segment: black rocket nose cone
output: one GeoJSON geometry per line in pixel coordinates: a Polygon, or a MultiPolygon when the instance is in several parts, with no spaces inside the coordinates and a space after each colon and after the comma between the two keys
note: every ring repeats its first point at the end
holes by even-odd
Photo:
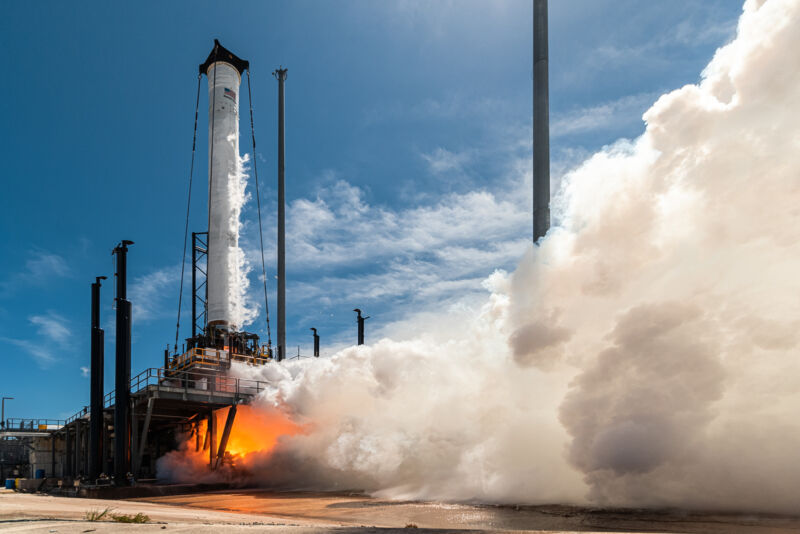
{"type": "Polygon", "coordinates": [[[224,61],[234,66],[239,71],[240,75],[244,73],[245,70],[249,69],[249,61],[240,58],[221,45],[217,39],[215,39],[213,48],[205,62],[199,65],[199,70],[200,74],[206,74],[210,66],[217,61],[224,61]]]}

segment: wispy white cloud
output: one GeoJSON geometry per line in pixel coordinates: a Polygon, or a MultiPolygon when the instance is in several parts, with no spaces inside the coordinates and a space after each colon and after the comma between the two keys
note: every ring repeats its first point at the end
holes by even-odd
{"type": "Polygon", "coordinates": [[[423,120],[445,120],[471,118],[499,117],[510,113],[513,108],[511,102],[500,98],[470,95],[462,92],[454,92],[410,103],[397,101],[384,102],[379,106],[375,106],[365,109],[362,119],[363,124],[368,126],[393,121],[406,121],[413,122],[423,120]]]}
{"type": "Polygon", "coordinates": [[[684,19],[672,28],[672,32],[666,34],[658,41],[659,45],[664,46],[676,43],[692,47],[703,45],[717,45],[731,40],[735,36],[738,18],[718,19],[718,14],[710,14],[709,18],[701,20],[693,19],[684,19]]]}
{"type": "Polygon", "coordinates": [[[428,164],[430,171],[436,175],[452,171],[463,171],[464,167],[469,161],[471,156],[468,152],[463,152],[455,153],[441,147],[439,147],[430,153],[420,155],[428,164]]]}
{"type": "Polygon", "coordinates": [[[386,206],[366,204],[362,190],[345,181],[341,180],[331,187],[322,189],[315,200],[299,199],[290,203],[287,225],[293,229],[288,240],[289,253],[296,267],[307,268],[318,266],[322,259],[327,267],[363,264],[367,262],[396,262],[416,255],[433,254],[441,256],[444,250],[454,251],[462,248],[478,250],[485,249],[487,243],[500,242],[512,237],[518,237],[529,216],[525,197],[500,195],[487,190],[445,195],[432,204],[396,210],[386,206]]]}
{"type": "Polygon", "coordinates": [[[56,354],[60,351],[69,350],[73,336],[67,320],[63,317],[53,312],[49,312],[42,315],[35,315],[28,317],[28,323],[36,329],[36,336],[25,338],[13,338],[1,337],[0,340],[21,350],[33,358],[40,368],[46,368],[58,360],[56,354]]]}
{"type": "Polygon", "coordinates": [[[177,314],[177,303],[180,280],[180,265],[158,269],[132,280],[128,292],[128,297],[132,305],[132,313],[134,321],[147,321],[166,318],[170,316],[173,311],[177,314]],[[169,304],[174,301],[174,307],[169,304]]]}
{"type": "Polygon", "coordinates": [[[29,323],[36,328],[36,337],[26,339],[2,338],[4,342],[12,345],[25,352],[34,359],[39,367],[46,368],[57,360],[55,355],[56,351],[63,348],[69,342],[71,335],[66,319],[52,312],[42,315],[35,315],[28,318],[29,323]]]}
{"type": "MultiPolygon", "coordinates": [[[[683,5],[680,18],[675,18],[673,8],[667,2],[662,5],[654,3],[653,8],[629,11],[626,15],[626,26],[633,28],[649,28],[647,32],[604,32],[602,40],[595,39],[582,45],[588,47],[573,50],[574,57],[581,57],[571,68],[556,73],[555,85],[591,84],[602,78],[632,72],[639,74],[650,72],[656,73],[675,69],[680,63],[698,52],[728,42],[735,36],[738,14],[726,8],[721,9],[717,2],[690,2],[683,5]]],[[[695,75],[696,71],[694,66],[687,74],[695,75]]]]}
{"type": "Polygon", "coordinates": [[[614,129],[637,124],[641,125],[641,130],[644,131],[643,114],[659,95],[655,93],[642,93],[640,94],[630,95],[605,103],[588,107],[575,109],[564,113],[554,114],[551,124],[551,136],[555,138],[567,135],[614,129]]]}
{"type": "Polygon", "coordinates": [[[63,317],[50,311],[47,315],[36,315],[29,317],[29,322],[37,327],[37,332],[40,336],[57,343],[64,343],[68,341],[71,336],[71,332],[67,326],[67,320],[63,317]]]}
{"type": "Polygon", "coordinates": [[[81,376],[85,378],[90,376],[90,368],[86,366],[80,366],[81,376]]]}
{"type": "Polygon", "coordinates": [[[59,255],[39,250],[30,252],[30,256],[26,262],[26,271],[23,276],[31,280],[39,280],[50,276],[63,277],[68,275],[70,271],[65,259],[59,255]]]}
{"type": "Polygon", "coordinates": [[[0,282],[0,298],[8,296],[23,287],[30,286],[42,286],[55,278],[62,278],[70,275],[70,269],[65,259],[60,255],[37,249],[28,251],[28,257],[25,262],[24,269],[8,276],[6,280],[0,282]]]}
{"type": "Polygon", "coordinates": [[[10,344],[23,351],[33,358],[37,365],[43,369],[47,368],[56,361],[53,349],[45,340],[39,340],[33,341],[29,340],[6,338],[0,338],[4,342],[10,344]]]}

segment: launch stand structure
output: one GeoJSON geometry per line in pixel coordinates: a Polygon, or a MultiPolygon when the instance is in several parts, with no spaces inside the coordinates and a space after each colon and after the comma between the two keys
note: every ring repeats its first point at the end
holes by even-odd
{"type": "MultiPolygon", "coordinates": [[[[239,91],[242,75],[247,71],[250,95],[249,63],[215,42],[213,50],[200,66],[184,245],[185,261],[201,81],[203,74],[208,78],[209,118],[208,231],[192,233],[192,272],[191,335],[178,352],[182,293],[181,287],[174,349],[164,351],[164,368],[149,368],[131,378],[131,303],[127,298],[127,251],[132,242],[124,239],[112,251],[116,260],[115,389],[103,396],[104,338],[100,317],[101,276],[91,286],[91,403],[64,421],[6,421],[0,432],[4,444],[23,445],[21,440],[30,448],[27,477],[42,472],[47,479],[57,478],[65,490],[89,496],[100,486],[114,484],[120,486],[155,475],[155,461],[167,451],[177,449],[188,435],[196,452],[208,451],[209,468],[216,469],[230,456],[225,454],[239,404],[248,403],[268,387],[267,382],[228,376],[234,362],[261,367],[273,359],[268,308],[266,314],[267,344],[260,344],[258,335],[242,330],[234,299],[234,281],[231,272],[236,262],[239,211],[232,188],[240,187],[239,128],[239,91]],[[223,427],[218,429],[216,411],[228,409],[223,427]]],[[[281,193],[283,189],[283,85],[286,69],[275,71],[280,83],[279,169],[281,193]]],[[[265,303],[267,298],[257,163],[253,162],[259,218],[265,303]]],[[[278,361],[285,350],[285,310],[280,297],[278,361]]],[[[0,467],[16,462],[15,451],[0,450],[0,467]]],[[[283,250],[279,249],[280,296],[284,290],[283,250]]],[[[315,334],[315,356],[319,356],[319,337],[315,334]]],[[[251,98],[250,121],[254,132],[251,98]]],[[[283,215],[281,195],[279,221],[283,215]]],[[[279,224],[279,239],[285,230],[279,224]]],[[[255,156],[255,134],[251,137],[255,156]]]]}
{"type": "MultiPolygon", "coordinates": [[[[140,409],[145,411],[145,424],[151,420],[154,401],[178,403],[172,407],[178,411],[194,411],[195,415],[187,418],[196,437],[196,447],[200,448],[199,423],[203,409],[208,414],[204,447],[210,447],[210,466],[213,470],[222,462],[236,412],[236,406],[264,389],[265,383],[228,377],[227,372],[235,361],[251,365],[263,365],[272,360],[271,342],[260,346],[259,335],[241,330],[236,318],[232,296],[234,292],[231,271],[238,242],[238,208],[230,199],[241,169],[239,150],[239,102],[241,77],[249,68],[249,62],[238,57],[215,40],[214,46],[206,61],[199,66],[198,85],[203,75],[208,78],[209,112],[208,232],[192,232],[192,336],[186,339],[185,350],[171,355],[166,350],[164,371],[150,369],[138,379],[146,383],[140,409]],[[229,407],[218,450],[214,451],[217,431],[214,410],[229,407]]],[[[255,152],[255,137],[253,133],[253,148],[255,152]]],[[[170,415],[182,417],[178,412],[170,415]]]]}
{"type": "MultiPolygon", "coordinates": [[[[173,353],[165,351],[163,368],[150,368],[131,378],[130,326],[131,304],[126,297],[126,254],[131,241],[123,241],[114,250],[117,263],[115,306],[117,310],[115,389],[103,397],[102,332],[99,326],[100,278],[92,285],[92,337],[93,341],[91,410],[86,407],[62,423],[35,430],[33,439],[50,440],[48,462],[41,465],[47,476],[97,481],[101,473],[112,475],[117,485],[125,485],[131,477],[152,476],[155,471],[155,460],[165,452],[177,448],[182,435],[192,435],[196,451],[207,450],[211,470],[219,467],[223,461],[238,405],[247,402],[267,387],[266,382],[227,376],[233,362],[262,366],[272,359],[271,341],[261,347],[258,335],[240,330],[232,300],[233,290],[230,272],[238,242],[238,207],[231,202],[231,188],[238,187],[239,159],[239,89],[242,75],[250,65],[215,41],[214,47],[200,69],[198,80],[198,105],[201,75],[208,77],[209,107],[209,144],[208,231],[192,233],[192,330],[183,350],[179,354],[176,340],[173,353]],[[227,407],[227,416],[223,429],[218,429],[215,412],[227,407]]],[[[197,130],[197,112],[195,118],[195,142],[197,130]]]]}

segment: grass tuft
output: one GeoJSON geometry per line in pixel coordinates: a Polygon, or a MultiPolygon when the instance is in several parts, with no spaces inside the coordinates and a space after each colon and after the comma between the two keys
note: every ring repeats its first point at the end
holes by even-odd
{"type": "Polygon", "coordinates": [[[126,514],[111,515],[111,517],[114,521],[124,523],[148,523],[150,520],[149,516],[142,513],[138,513],[135,515],[124,515],[126,514]]]}
{"type": "Polygon", "coordinates": [[[95,509],[85,512],[84,519],[92,522],[96,521],[100,521],[106,518],[113,509],[109,507],[101,511],[95,509]]]}
{"type": "Polygon", "coordinates": [[[415,529],[419,527],[415,524],[413,523],[409,523],[405,525],[405,528],[408,528],[415,529]]]}

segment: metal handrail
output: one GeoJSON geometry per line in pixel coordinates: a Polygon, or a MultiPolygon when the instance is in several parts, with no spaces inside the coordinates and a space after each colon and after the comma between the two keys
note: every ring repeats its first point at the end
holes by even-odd
{"type": "MultiPolygon", "coordinates": [[[[248,396],[255,395],[266,389],[268,382],[221,375],[212,371],[188,371],[166,370],[162,368],[147,368],[131,379],[130,384],[130,393],[135,394],[151,386],[170,386],[170,382],[175,382],[185,389],[203,389],[198,387],[188,388],[189,383],[197,384],[206,379],[206,390],[213,379],[213,391],[228,393],[234,393],[237,400],[244,395],[248,396]]],[[[89,406],[83,408],[65,420],[43,419],[30,419],[10,418],[6,420],[5,430],[12,428],[22,430],[55,430],[51,428],[41,429],[41,425],[62,427],[89,416],[89,406]],[[20,425],[26,424],[27,426],[12,427],[11,422],[16,422],[20,425]]],[[[103,401],[104,409],[112,406],[115,399],[115,389],[105,395],[103,401]]]]}
{"type": "Polygon", "coordinates": [[[188,388],[188,383],[194,383],[195,387],[190,389],[213,389],[214,391],[247,395],[256,394],[266,389],[268,383],[263,381],[227,376],[212,372],[194,371],[166,371],[162,368],[148,368],[131,379],[130,390],[132,395],[150,386],[169,386],[171,382],[176,382],[173,386],[188,388]],[[197,387],[198,383],[205,381],[206,388],[197,387]]]}
{"type": "Polygon", "coordinates": [[[24,431],[51,430],[55,427],[60,428],[65,424],[65,420],[51,419],[36,419],[14,418],[7,418],[2,429],[7,431],[16,430],[24,431]]]}
{"type": "Polygon", "coordinates": [[[240,354],[224,349],[195,347],[173,358],[169,366],[171,371],[179,371],[186,370],[190,365],[199,364],[218,368],[224,366],[229,367],[232,361],[244,362],[253,365],[263,365],[269,362],[270,358],[264,350],[257,355],[240,354]]]}
{"type": "Polygon", "coordinates": [[[83,408],[65,420],[65,425],[70,425],[73,421],[87,417],[89,413],[89,406],[84,406],[83,408]]]}

